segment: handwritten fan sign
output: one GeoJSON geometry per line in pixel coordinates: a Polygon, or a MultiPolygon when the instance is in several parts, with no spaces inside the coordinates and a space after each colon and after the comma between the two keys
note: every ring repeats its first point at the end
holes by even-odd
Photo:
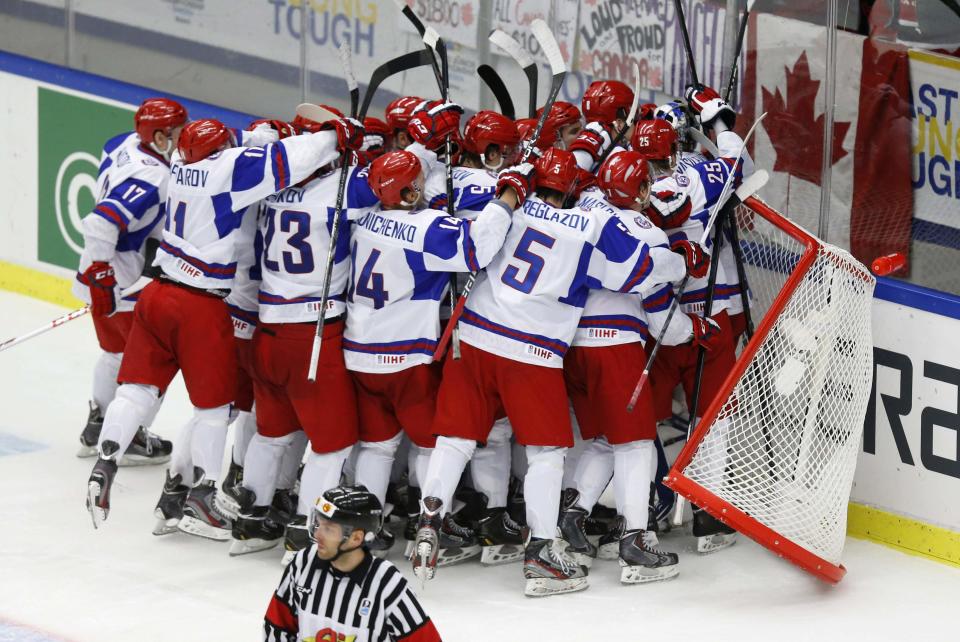
{"type": "Polygon", "coordinates": [[[581,4],[578,35],[580,39],[578,65],[579,70],[596,78],[629,79],[633,77],[634,62],[638,63],[641,73],[641,86],[660,90],[663,86],[663,71],[665,36],[663,21],[657,12],[657,3],[637,0],[586,0],[581,4]]]}

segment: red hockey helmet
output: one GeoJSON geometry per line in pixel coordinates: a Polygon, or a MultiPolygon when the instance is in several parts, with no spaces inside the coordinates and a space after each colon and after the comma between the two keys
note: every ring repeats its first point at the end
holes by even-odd
{"type": "Polygon", "coordinates": [[[610,156],[600,167],[597,177],[597,183],[609,202],[618,207],[627,208],[634,204],[648,189],[643,189],[649,187],[649,168],[647,159],[640,151],[621,151],[610,156]]]}
{"type": "Polygon", "coordinates": [[[628,114],[634,98],[634,93],[625,83],[614,80],[594,81],[588,87],[582,99],[582,109],[587,121],[599,121],[605,124],[611,124],[618,118],[625,118],[628,114]]]}
{"type": "Polygon", "coordinates": [[[392,133],[386,122],[375,117],[364,117],[363,125],[367,135],[378,135],[385,138],[390,136],[392,133]]]}
{"type": "Polygon", "coordinates": [[[535,162],[536,176],[536,186],[552,189],[565,194],[569,193],[576,184],[579,173],[579,168],[572,152],[553,147],[546,149],[541,157],[535,162]]]}
{"type": "Polygon", "coordinates": [[[228,147],[232,144],[232,136],[230,130],[220,121],[213,119],[202,119],[191,122],[185,126],[180,135],[178,142],[178,149],[185,163],[190,164],[204,159],[223,148],[228,147]]]}
{"type": "Polygon", "coordinates": [[[153,143],[153,136],[156,131],[168,132],[187,123],[187,111],[182,105],[175,101],[165,98],[150,98],[143,101],[134,116],[135,130],[141,141],[146,144],[153,143]]]}
{"type": "Polygon", "coordinates": [[[422,98],[415,96],[403,96],[389,103],[385,111],[385,120],[392,133],[398,130],[406,131],[407,126],[416,108],[423,102],[422,98]]]}
{"type": "Polygon", "coordinates": [[[410,189],[418,192],[422,190],[422,185],[417,184],[418,180],[422,173],[422,169],[419,159],[411,152],[402,150],[389,152],[379,157],[372,162],[369,169],[368,182],[371,188],[383,205],[388,206],[394,206],[404,203],[403,194],[404,189],[410,189]]]}
{"type": "Polygon", "coordinates": [[[631,138],[631,146],[633,150],[639,152],[647,159],[657,161],[668,160],[678,152],[678,140],[677,133],[669,123],[658,118],[652,120],[638,121],[631,138]]]}
{"type": "MultiPolygon", "coordinates": [[[[321,128],[323,124],[301,116],[297,114],[292,122],[292,124],[297,131],[301,133],[317,133],[321,128]]],[[[317,105],[331,112],[339,118],[344,118],[343,112],[336,108],[325,104],[319,104],[317,105]]]]}
{"type": "Polygon", "coordinates": [[[509,146],[516,146],[520,139],[516,124],[509,118],[495,111],[483,110],[476,114],[467,121],[463,131],[463,139],[464,149],[469,152],[481,155],[485,153],[489,145],[497,145],[502,149],[509,146]]]}
{"type": "MultiPolygon", "coordinates": [[[[553,128],[558,129],[566,125],[580,122],[582,117],[580,110],[574,104],[564,101],[555,101],[552,106],[545,123],[549,123],[553,128]]],[[[538,119],[542,114],[542,107],[535,112],[538,119]]]]}

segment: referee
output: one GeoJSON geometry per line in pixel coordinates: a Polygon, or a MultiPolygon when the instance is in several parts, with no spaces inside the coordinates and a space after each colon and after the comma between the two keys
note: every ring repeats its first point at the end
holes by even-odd
{"type": "Polygon", "coordinates": [[[305,640],[320,642],[440,642],[440,635],[410,589],[406,580],[392,563],[372,556],[364,544],[365,534],[377,532],[382,520],[382,509],[378,499],[363,486],[340,486],[325,492],[311,512],[309,530],[314,544],[300,552],[287,567],[266,612],[263,638],[265,642],[294,642],[305,640]]]}

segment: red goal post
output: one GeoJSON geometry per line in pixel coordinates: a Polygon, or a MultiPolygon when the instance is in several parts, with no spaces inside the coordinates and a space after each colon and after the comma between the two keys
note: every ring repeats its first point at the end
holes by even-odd
{"type": "Polygon", "coordinates": [[[837,583],[846,572],[840,561],[846,530],[846,512],[872,379],[871,303],[875,280],[866,268],[843,249],[824,243],[753,196],[738,207],[735,215],[754,319],[759,321],[755,332],[664,480],[670,487],[717,518],[822,580],[837,583]]]}

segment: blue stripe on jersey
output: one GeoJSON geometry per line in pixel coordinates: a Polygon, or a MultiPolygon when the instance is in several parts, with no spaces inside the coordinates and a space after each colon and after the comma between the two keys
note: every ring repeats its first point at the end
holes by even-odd
{"type": "MultiPolygon", "coordinates": [[[[685,304],[702,302],[706,301],[708,287],[690,291],[685,291],[681,298],[681,303],[685,304]]],[[[730,298],[730,293],[719,288],[716,288],[714,292],[714,301],[722,300],[726,300],[730,298]]]]}
{"type": "Polygon", "coordinates": [[[249,311],[232,304],[227,304],[229,313],[236,319],[255,325],[258,323],[258,314],[254,311],[249,311]]]}
{"type": "Polygon", "coordinates": [[[164,220],[164,211],[165,207],[162,203],[160,214],[154,221],[140,229],[133,232],[122,232],[117,242],[116,247],[117,251],[135,251],[139,252],[142,248],[145,241],[160,222],[164,220]]]}
{"type": "Polygon", "coordinates": [[[653,260],[649,255],[649,250],[645,246],[641,251],[640,255],[630,275],[621,288],[620,292],[627,292],[634,289],[640,283],[649,276],[654,266],[653,260]]]}
{"type": "Polygon", "coordinates": [[[643,303],[644,310],[650,313],[654,313],[666,310],[670,307],[673,297],[673,290],[672,286],[668,284],[655,291],[644,298],[643,303]]]}
{"type": "Polygon", "coordinates": [[[236,261],[229,264],[209,264],[187,254],[183,250],[163,241],[158,249],[186,262],[200,270],[205,277],[219,279],[233,279],[236,271],[236,261]]]}
{"type": "Polygon", "coordinates": [[[464,220],[448,216],[444,217],[438,217],[431,222],[424,235],[423,246],[423,251],[438,257],[444,260],[448,260],[457,255],[461,250],[460,238],[465,229],[469,233],[469,227],[464,220]]]}
{"type": "Polygon", "coordinates": [[[566,296],[560,297],[557,301],[576,307],[583,308],[586,302],[589,293],[589,289],[598,289],[602,288],[600,281],[595,278],[588,275],[588,270],[594,247],[589,244],[584,244],[578,262],[577,269],[573,277],[571,285],[566,296]]]}
{"type": "Polygon", "coordinates": [[[433,300],[438,301],[442,299],[444,291],[449,281],[448,273],[430,271],[426,269],[422,253],[411,249],[404,249],[407,264],[412,273],[414,284],[414,288],[411,296],[411,300],[433,300]]]}
{"type": "Polygon", "coordinates": [[[113,163],[113,159],[109,156],[105,156],[98,169],[98,177],[103,174],[103,172],[107,170],[113,163]]]}
{"type": "Polygon", "coordinates": [[[103,147],[103,153],[109,155],[123,143],[133,132],[128,131],[117,135],[107,140],[103,147]]]}
{"type": "MultiPolygon", "coordinates": [[[[266,305],[284,305],[308,303],[320,301],[320,297],[307,297],[309,296],[297,297],[288,299],[280,295],[261,290],[258,293],[258,303],[266,305]]],[[[332,294],[328,295],[328,300],[341,301],[345,301],[345,295],[341,293],[336,295],[332,294]]]]}
{"type": "Polygon", "coordinates": [[[342,343],[343,350],[365,353],[412,354],[420,354],[433,355],[437,344],[437,340],[421,338],[382,343],[362,343],[343,338],[342,343]]]}
{"type": "Polygon", "coordinates": [[[346,197],[347,208],[356,209],[362,209],[372,207],[378,202],[378,198],[373,192],[368,183],[369,167],[362,167],[364,168],[354,169],[348,182],[346,197]]]}
{"type": "Polygon", "coordinates": [[[463,256],[465,256],[466,264],[472,272],[480,271],[480,267],[476,257],[476,249],[475,244],[470,234],[471,221],[465,221],[462,245],[463,256]]]}
{"type": "Polygon", "coordinates": [[[429,208],[444,211],[446,211],[447,197],[446,192],[439,194],[431,199],[428,204],[429,208]]]}
{"type": "Polygon", "coordinates": [[[128,178],[117,185],[110,191],[108,198],[119,203],[135,218],[140,219],[148,211],[159,203],[159,192],[157,186],[145,181],[134,178],[128,178]]]}
{"type": "Polygon", "coordinates": [[[117,227],[122,232],[126,230],[129,220],[120,209],[113,204],[108,202],[99,202],[92,213],[101,217],[117,227]]]}
{"type": "Polygon", "coordinates": [[[544,336],[529,333],[502,325],[485,318],[468,309],[465,308],[460,320],[465,323],[475,326],[486,331],[506,337],[522,343],[527,343],[541,347],[559,356],[563,357],[569,346],[566,342],[544,336]]]}
{"type": "Polygon", "coordinates": [[[600,251],[612,262],[621,263],[625,261],[634,254],[640,241],[631,235],[622,221],[615,216],[611,216],[601,231],[596,247],[600,251]]]}
{"type": "Polygon", "coordinates": [[[233,169],[231,187],[230,191],[239,192],[250,189],[260,184],[264,178],[266,158],[266,151],[262,148],[257,147],[247,149],[236,158],[233,169]]]}
{"type": "Polygon", "coordinates": [[[214,210],[214,221],[220,238],[224,238],[233,231],[241,226],[243,214],[246,210],[244,209],[239,212],[233,210],[232,198],[230,192],[223,192],[212,196],[211,199],[214,210]]]}
{"type": "Polygon", "coordinates": [[[285,147],[281,141],[269,146],[272,169],[276,190],[279,191],[290,185],[290,175],[289,164],[285,147]]]}
{"type": "Polygon", "coordinates": [[[581,317],[578,327],[583,328],[601,328],[616,329],[624,331],[630,331],[639,333],[645,339],[648,335],[648,325],[642,319],[628,315],[597,315],[595,316],[587,316],[581,317]]]}

